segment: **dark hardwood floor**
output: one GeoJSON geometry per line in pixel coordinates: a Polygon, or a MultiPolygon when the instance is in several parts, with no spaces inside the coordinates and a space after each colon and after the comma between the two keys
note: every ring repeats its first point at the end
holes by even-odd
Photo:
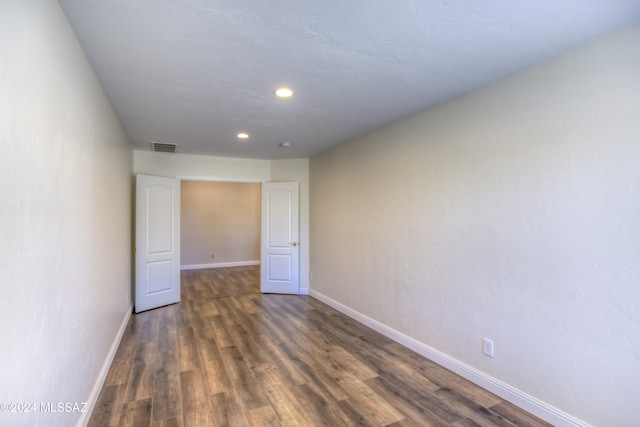
{"type": "Polygon", "coordinates": [[[182,272],[182,303],[153,310],[132,316],[90,420],[90,426],[364,426],[550,426],[544,422],[312,298],[303,296],[263,295],[259,293],[259,267],[236,267],[182,272]]]}

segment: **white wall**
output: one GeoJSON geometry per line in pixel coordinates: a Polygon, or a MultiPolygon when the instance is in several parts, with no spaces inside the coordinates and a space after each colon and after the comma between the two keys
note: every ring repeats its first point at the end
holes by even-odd
{"type": "Polygon", "coordinates": [[[180,200],[180,239],[181,269],[195,269],[242,265],[254,265],[260,260],[261,214],[261,187],[259,183],[253,183],[185,180],[181,182],[180,200]]]}
{"type": "Polygon", "coordinates": [[[639,26],[601,40],[481,90],[382,129],[311,159],[311,292],[414,339],[426,347],[506,385],[511,392],[519,390],[569,415],[601,427],[640,425],[637,397],[640,381],[640,45],[639,26]],[[495,340],[495,359],[481,355],[481,337],[495,340]]]}
{"type": "Polygon", "coordinates": [[[232,158],[198,155],[157,153],[149,151],[134,150],[134,173],[173,177],[184,179],[216,181],[261,182],[270,180],[270,161],[266,160],[232,158]]]}
{"type": "Polygon", "coordinates": [[[35,403],[36,413],[0,413],[0,425],[28,425],[71,426],[89,413],[45,413],[40,411],[40,403],[87,402],[99,392],[97,385],[119,330],[131,309],[131,193],[132,163],[129,145],[58,3],[50,0],[27,0],[0,3],[0,213],[0,343],[0,402],[35,403]]]}

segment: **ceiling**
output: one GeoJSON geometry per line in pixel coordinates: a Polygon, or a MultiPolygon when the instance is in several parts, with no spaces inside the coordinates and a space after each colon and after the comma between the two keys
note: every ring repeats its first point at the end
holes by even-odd
{"type": "Polygon", "coordinates": [[[392,122],[474,90],[610,32],[640,21],[640,1],[632,0],[258,0],[59,0],[134,148],[150,150],[150,141],[177,143],[179,153],[262,159],[306,158],[392,122]],[[276,98],[272,91],[281,86],[291,87],[295,94],[289,99],[276,98]],[[250,138],[240,141],[236,136],[239,131],[249,132],[250,138]],[[292,143],[288,149],[279,146],[283,141],[292,143]]]}

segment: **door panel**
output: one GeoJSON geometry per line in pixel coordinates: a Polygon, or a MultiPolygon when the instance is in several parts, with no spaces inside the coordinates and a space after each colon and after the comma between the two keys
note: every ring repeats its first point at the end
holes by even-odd
{"type": "Polygon", "coordinates": [[[291,281],[292,260],[290,255],[269,255],[268,261],[269,267],[269,281],[291,281]]]}
{"type": "Polygon", "coordinates": [[[141,175],[137,175],[136,196],[136,286],[135,311],[138,312],[178,302],[180,301],[180,183],[179,179],[141,175]]]}
{"type": "Polygon", "coordinates": [[[147,217],[147,228],[150,232],[147,233],[147,250],[148,254],[156,254],[169,253],[174,250],[173,231],[173,227],[172,223],[174,214],[173,209],[166,209],[172,206],[174,194],[173,188],[162,185],[154,185],[146,188],[145,198],[147,217]]]}
{"type": "Polygon", "coordinates": [[[146,291],[146,295],[153,295],[158,293],[172,290],[173,286],[173,263],[172,259],[167,261],[151,262],[146,263],[147,272],[146,291]]]}
{"type": "Polygon", "coordinates": [[[266,293],[278,293],[299,294],[299,197],[298,182],[270,182],[262,184],[262,230],[261,253],[261,292],[266,293]]]}

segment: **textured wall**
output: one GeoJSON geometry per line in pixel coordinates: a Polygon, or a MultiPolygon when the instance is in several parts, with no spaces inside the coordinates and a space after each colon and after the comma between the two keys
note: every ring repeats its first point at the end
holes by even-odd
{"type": "Polygon", "coordinates": [[[131,306],[131,149],[57,2],[48,0],[0,2],[0,219],[0,344],[0,402],[34,403],[36,413],[0,413],[0,425],[70,426],[86,415],[78,412],[42,412],[39,404],[76,403],[87,402],[120,327],[131,306]]]}
{"type": "Polygon", "coordinates": [[[260,259],[261,192],[259,183],[244,183],[193,181],[181,181],[181,266],[192,265],[248,261],[255,261],[260,259]],[[211,258],[211,253],[215,253],[215,258],[211,258]]]}
{"type": "Polygon", "coordinates": [[[412,337],[495,378],[594,425],[619,426],[640,425],[636,394],[640,381],[640,162],[640,27],[636,27],[594,43],[481,90],[382,129],[311,159],[311,289],[412,337]],[[495,359],[481,355],[481,337],[495,340],[495,359]]]}
{"type": "Polygon", "coordinates": [[[254,182],[269,181],[271,164],[269,160],[245,159],[198,155],[175,154],[159,153],[134,150],[134,172],[139,173],[153,175],[183,178],[194,180],[254,182]]]}

